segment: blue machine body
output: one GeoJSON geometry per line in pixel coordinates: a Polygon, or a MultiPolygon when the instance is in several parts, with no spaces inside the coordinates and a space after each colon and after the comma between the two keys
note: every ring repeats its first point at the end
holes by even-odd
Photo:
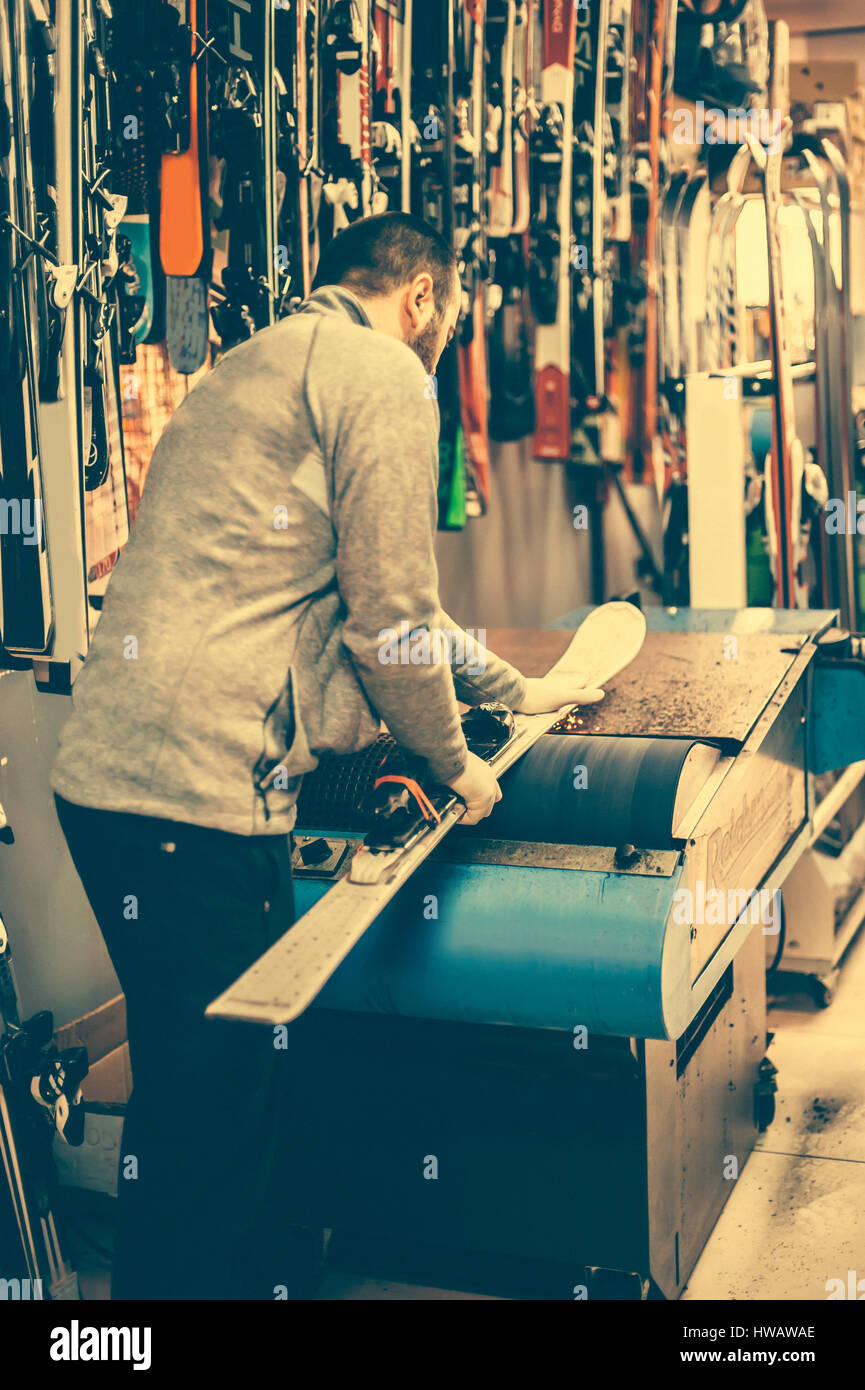
{"type": "MultiPolygon", "coordinates": [[[[671,923],[671,915],[682,867],[669,877],[541,868],[436,863],[410,881],[350,954],[319,996],[318,1006],[333,1009],[571,1031],[580,1024],[596,1034],[666,1037],[687,977],[689,937],[687,925],[671,923]]],[[[299,881],[296,885],[297,911],[306,911],[326,888],[319,882],[299,881]]]]}

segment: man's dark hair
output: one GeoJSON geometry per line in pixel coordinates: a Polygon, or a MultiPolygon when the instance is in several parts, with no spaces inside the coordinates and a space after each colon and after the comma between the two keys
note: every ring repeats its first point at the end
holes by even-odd
{"type": "Polygon", "coordinates": [[[458,263],[455,251],[434,228],[416,216],[400,212],[389,212],[360,219],[338,233],[322,252],[312,288],[341,284],[362,296],[375,297],[387,295],[409,282],[418,274],[428,271],[433,281],[433,294],[437,313],[442,313],[453,292],[455,271],[458,263]]]}

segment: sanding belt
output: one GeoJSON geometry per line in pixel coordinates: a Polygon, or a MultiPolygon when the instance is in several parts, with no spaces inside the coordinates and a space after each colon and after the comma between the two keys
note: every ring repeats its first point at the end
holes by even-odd
{"type": "MultiPolygon", "coordinates": [[[[454,832],[491,838],[554,843],[617,846],[630,843],[641,849],[671,848],[673,811],[681,772],[690,751],[702,741],[688,739],[552,734],[544,736],[501,778],[502,800],[479,826],[454,832]]],[[[353,756],[322,758],[318,769],[304,777],[298,808],[297,828],[301,831],[366,831],[370,821],[361,808],[377,777],[404,769],[401,751],[392,738],[383,734],[372,746],[353,756]]]]}

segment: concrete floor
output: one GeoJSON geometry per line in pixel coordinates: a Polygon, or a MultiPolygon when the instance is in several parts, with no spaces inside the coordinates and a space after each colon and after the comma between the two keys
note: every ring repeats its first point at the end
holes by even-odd
{"type": "MultiPolygon", "coordinates": [[[[806,995],[774,999],[768,1026],[776,1034],[769,1054],[779,1071],[775,1121],[759,1140],[696,1267],[683,1296],[686,1300],[826,1300],[828,1280],[838,1279],[848,1286],[850,1270],[863,1280],[860,1297],[865,1297],[865,956],[865,934],[849,950],[833,1002],[827,1010],[818,1010],[806,995]]],[[[475,1299],[483,1296],[332,1273],[325,1274],[318,1300],[428,1300],[475,1299]]],[[[85,1299],[108,1298],[108,1270],[78,1261],[85,1299]]],[[[104,1245],[111,1236],[107,1231],[94,1231],[104,1245]]]]}
{"type": "Polygon", "coordinates": [[[826,1300],[828,1280],[841,1279],[847,1285],[849,1270],[863,1280],[859,1298],[865,1297],[865,982],[865,936],[860,935],[847,954],[834,1000],[828,1009],[818,1010],[806,997],[789,995],[773,1002],[768,1023],[775,1036],[769,1055],[779,1071],[775,1121],[758,1142],[682,1296],[691,1300],[826,1300]]]}

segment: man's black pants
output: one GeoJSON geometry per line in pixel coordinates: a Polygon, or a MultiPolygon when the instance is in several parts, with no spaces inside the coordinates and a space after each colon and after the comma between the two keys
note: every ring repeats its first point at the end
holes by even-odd
{"type": "Polygon", "coordinates": [[[274,1031],[267,1026],[205,1019],[204,1008],[293,923],[293,896],[288,836],[245,837],[162,820],[81,808],[57,799],[58,816],[125,996],[134,1091],[128,1106],[121,1147],[118,1224],[112,1299],[274,1299],[283,1285],[293,1298],[292,1237],[282,1216],[280,1195],[290,1181],[281,1143],[290,1082],[290,1053],[274,1046],[274,1031]]]}

